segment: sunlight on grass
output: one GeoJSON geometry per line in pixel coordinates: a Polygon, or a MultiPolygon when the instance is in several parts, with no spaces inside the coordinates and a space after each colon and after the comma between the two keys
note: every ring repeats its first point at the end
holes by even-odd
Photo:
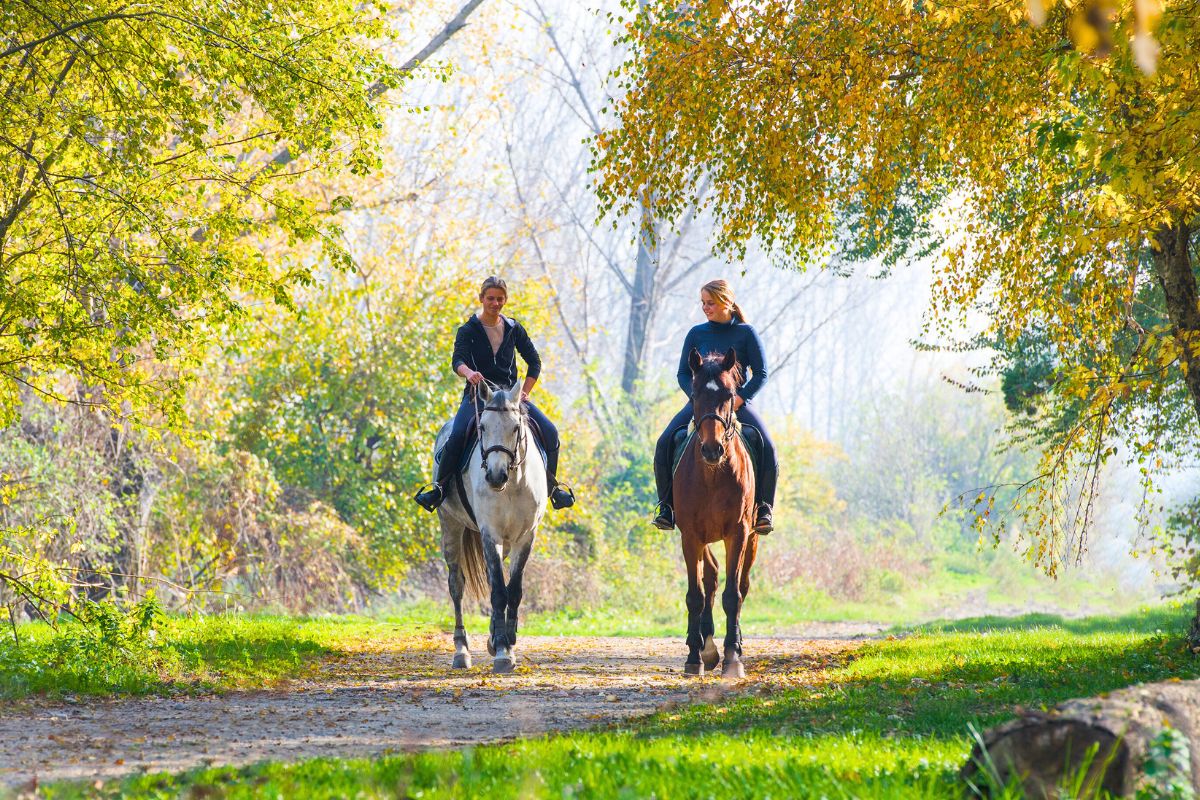
{"type": "MultiPolygon", "coordinates": [[[[817,671],[788,657],[760,657],[767,674],[745,694],[712,704],[691,705],[597,731],[569,733],[480,747],[363,759],[317,759],[293,765],[269,763],[241,769],[207,769],[174,776],[145,776],[99,789],[62,785],[46,789],[46,797],[122,796],[136,798],[195,796],[228,798],[310,796],[450,798],[472,796],[553,798],[572,797],[828,797],[833,798],[962,797],[957,773],[970,749],[969,724],[982,729],[1012,716],[1015,706],[1036,707],[1113,690],[1135,682],[1200,676],[1200,665],[1182,646],[1188,611],[1177,606],[1160,606],[1125,615],[1060,621],[1039,614],[1013,620],[979,619],[929,625],[905,635],[868,643],[843,664],[817,671]]],[[[323,636],[344,641],[361,634],[357,622],[325,624],[323,636]]]]}

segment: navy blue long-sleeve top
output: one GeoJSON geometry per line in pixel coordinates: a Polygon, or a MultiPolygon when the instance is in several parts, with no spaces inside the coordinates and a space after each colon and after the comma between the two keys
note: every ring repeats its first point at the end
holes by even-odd
{"type": "Polygon", "coordinates": [[[703,357],[715,353],[724,354],[732,347],[743,370],[743,382],[738,395],[749,402],[767,382],[768,374],[762,343],[753,326],[734,319],[729,323],[706,322],[692,328],[685,337],[679,363],[677,378],[680,387],[690,398],[692,385],[692,375],[688,360],[692,348],[696,348],[703,357]],[[746,367],[750,370],[750,378],[746,379],[746,367]]]}

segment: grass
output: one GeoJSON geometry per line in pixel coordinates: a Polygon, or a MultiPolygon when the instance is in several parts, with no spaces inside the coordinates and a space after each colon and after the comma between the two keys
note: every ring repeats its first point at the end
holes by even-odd
{"type": "MultiPolygon", "coordinates": [[[[743,607],[742,628],[746,635],[786,635],[802,632],[816,622],[872,622],[883,626],[906,627],[964,609],[1004,608],[1010,612],[1024,603],[1013,598],[1037,598],[1039,608],[1075,609],[1087,613],[1113,613],[1130,605],[1130,595],[1094,576],[1074,572],[1054,580],[1035,571],[1013,553],[1001,551],[961,555],[949,560],[961,569],[940,568],[898,591],[873,590],[861,599],[850,601],[804,585],[772,586],[762,581],[755,583],[743,607]],[[1086,605],[1081,608],[1080,598],[1086,598],[1086,605]]],[[[522,614],[522,630],[529,635],[667,636],[682,637],[686,623],[683,599],[686,587],[681,574],[667,577],[675,588],[649,587],[644,596],[630,598],[620,608],[574,609],[522,614]]],[[[452,615],[448,598],[414,601],[381,610],[381,618],[403,625],[421,624],[445,630],[452,626],[452,615]]],[[[481,613],[466,614],[468,631],[487,631],[487,618],[481,613]]],[[[718,628],[725,623],[718,611],[718,628]]]]}
{"type": "MultiPolygon", "coordinates": [[[[77,625],[63,625],[58,633],[39,623],[19,627],[19,643],[0,630],[0,700],[39,694],[46,696],[199,692],[272,685],[285,678],[306,676],[325,657],[357,648],[368,639],[413,636],[451,629],[452,617],[448,599],[408,602],[371,618],[350,616],[308,618],[256,615],[169,616],[160,624],[157,637],[127,651],[102,652],[88,646],[77,625]]],[[[960,572],[940,569],[925,583],[893,594],[881,593],[854,603],[832,598],[823,592],[798,586],[756,586],[743,611],[743,633],[787,635],[821,621],[871,622],[905,629],[947,607],[990,607],[987,597],[1000,582],[1009,587],[1012,597],[1034,597],[1069,608],[1071,598],[1086,597],[1092,608],[1108,606],[1113,595],[1091,584],[1084,591],[1070,581],[1048,582],[1011,558],[992,556],[992,569],[985,575],[972,561],[960,572]]],[[[682,583],[674,593],[648,593],[625,608],[573,609],[523,615],[522,630],[525,635],[683,636],[682,583]]],[[[487,631],[487,617],[475,612],[466,618],[468,629],[477,634],[487,631]]],[[[948,622],[941,630],[965,630],[972,622],[948,622]]],[[[1063,619],[1049,615],[1035,618],[1052,624],[1063,619]]],[[[990,620],[992,626],[1017,624],[1010,621],[990,620]]]]}
{"type": "Polygon", "coordinates": [[[1040,707],[1073,697],[1090,696],[1138,682],[1200,676],[1200,663],[1185,650],[1182,639],[1188,617],[1186,608],[1162,606],[1122,615],[1070,620],[1034,615],[1011,620],[980,618],[922,626],[906,635],[868,644],[853,659],[815,674],[781,659],[766,664],[770,679],[756,692],[711,705],[692,705],[601,731],[569,733],[480,747],[362,759],[319,759],[291,765],[268,763],[241,769],[208,769],[177,775],[143,776],[101,787],[70,785],[45,787],[45,797],[214,798],[271,797],[401,797],[446,798],[477,796],[549,798],[804,797],[962,797],[956,776],[970,748],[969,724],[982,729],[1011,716],[1016,706],[1040,707]]]}
{"type": "Polygon", "coordinates": [[[155,631],[155,636],[131,649],[103,652],[89,646],[77,624],[65,623],[56,631],[41,623],[20,626],[16,645],[10,635],[0,638],[0,699],[16,699],[35,694],[51,697],[77,695],[190,693],[270,686],[286,678],[303,677],[323,658],[369,641],[386,644],[388,638],[406,638],[430,633],[433,629],[419,620],[402,628],[359,616],[313,618],[249,615],[168,616],[155,631]]]}

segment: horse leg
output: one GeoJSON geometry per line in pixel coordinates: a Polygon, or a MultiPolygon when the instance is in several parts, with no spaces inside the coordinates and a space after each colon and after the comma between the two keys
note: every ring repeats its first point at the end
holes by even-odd
{"type": "Polygon", "coordinates": [[[750,572],[752,565],[755,563],[759,536],[755,535],[747,536],[747,540],[742,560],[741,571],[741,581],[740,586],[741,600],[743,604],[750,587],[750,572]]]}
{"type": "Polygon", "coordinates": [[[750,570],[756,559],[759,536],[752,534],[747,536],[745,550],[743,555],[741,569],[740,598],[738,614],[738,648],[739,658],[742,653],[742,644],[740,626],[740,612],[750,588],[750,570]]]}
{"type": "Polygon", "coordinates": [[[742,563],[747,544],[748,531],[742,527],[725,539],[726,545],[727,566],[726,582],[722,597],[723,608],[726,614],[727,628],[724,644],[724,662],[721,677],[738,678],[744,677],[744,668],[741,661],[742,648],[740,626],[742,563]]]}
{"type": "MultiPolygon", "coordinates": [[[[532,549],[533,536],[530,534],[518,544],[510,559],[509,580],[507,588],[507,612],[505,630],[505,639],[509,648],[515,648],[518,623],[518,610],[522,597],[523,572],[532,549]]],[[[511,660],[515,663],[515,653],[510,652],[511,660]]]]}
{"type": "Polygon", "coordinates": [[[704,604],[700,624],[700,630],[703,641],[702,659],[706,669],[710,670],[716,667],[719,661],[719,654],[714,642],[715,626],[713,614],[718,583],[718,564],[711,547],[707,546],[703,548],[703,586],[704,604]]]}
{"type": "Polygon", "coordinates": [[[489,631],[488,650],[494,657],[493,672],[510,672],[514,668],[505,632],[507,601],[507,592],[500,546],[496,541],[489,530],[483,529],[481,534],[490,590],[491,611],[489,631]]]}
{"type": "Polygon", "coordinates": [[[444,559],[448,569],[448,588],[455,614],[455,623],[454,636],[455,654],[452,661],[452,667],[458,669],[470,668],[472,662],[469,647],[469,643],[462,616],[462,602],[466,581],[461,562],[463,556],[464,538],[467,533],[461,526],[451,525],[442,520],[443,537],[442,546],[444,559]]]}
{"type": "Polygon", "coordinates": [[[685,673],[691,675],[704,675],[705,668],[700,656],[703,640],[701,633],[701,619],[703,612],[704,600],[699,581],[700,563],[704,546],[697,537],[684,534],[683,539],[684,562],[687,570],[688,588],[686,596],[686,603],[688,614],[687,639],[689,653],[685,666],[685,673]]]}
{"type": "Polygon", "coordinates": [[[469,641],[465,628],[462,616],[462,601],[465,584],[465,578],[461,566],[456,563],[451,568],[448,577],[448,584],[454,608],[455,618],[454,638],[455,652],[452,663],[452,667],[458,669],[469,668],[472,664],[469,641]]]}

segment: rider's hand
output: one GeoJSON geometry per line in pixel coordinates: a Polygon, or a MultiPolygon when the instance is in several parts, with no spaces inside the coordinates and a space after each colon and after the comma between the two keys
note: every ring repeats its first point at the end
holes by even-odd
{"type": "Polygon", "coordinates": [[[521,395],[521,402],[527,402],[530,396],[529,392],[522,390],[521,395]]]}
{"type": "Polygon", "coordinates": [[[469,385],[476,386],[483,381],[483,377],[481,373],[477,371],[472,371],[466,378],[469,385]]]}

